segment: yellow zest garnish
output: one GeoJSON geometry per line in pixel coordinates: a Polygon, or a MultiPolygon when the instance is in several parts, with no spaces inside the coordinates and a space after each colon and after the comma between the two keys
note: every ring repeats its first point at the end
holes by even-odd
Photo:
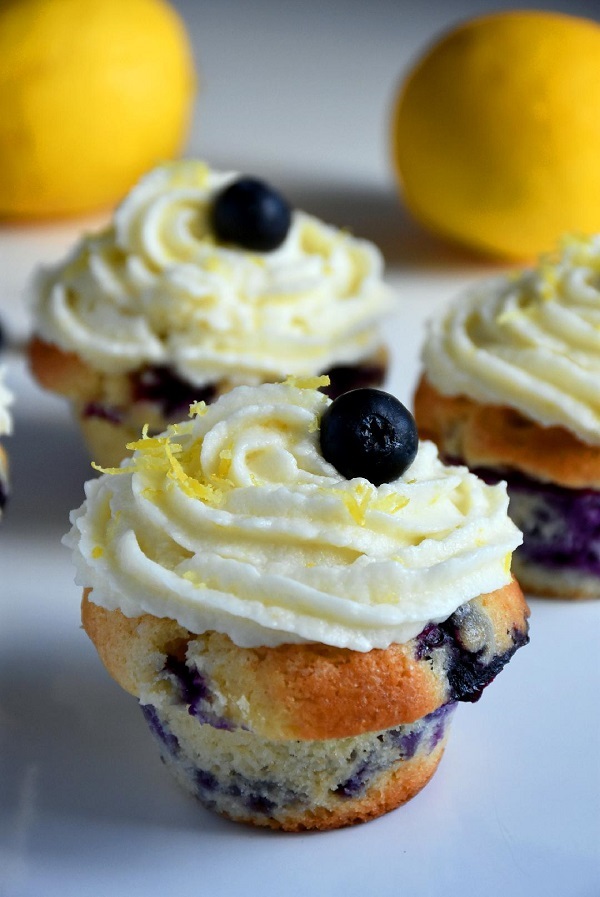
{"type": "Polygon", "coordinates": [[[304,377],[300,377],[290,376],[284,381],[284,385],[286,385],[301,389],[318,389],[330,385],[330,378],[326,375],[320,375],[322,376],[304,377]]]}
{"type": "Polygon", "coordinates": [[[182,578],[187,581],[191,582],[195,587],[200,588],[206,588],[206,583],[199,579],[198,574],[192,570],[188,570],[182,574],[182,578]]]}
{"type": "Polygon", "coordinates": [[[202,416],[207,413],[208,407],[205,401],[198,401],[190,404],[189,409],[189,417],[202,416]]]}
{"type": "Polygon", "coordinates": [[[505,557],[503,562],[504,572],[507,574],[509,574],[511,570],[512,553],[508,553],[505,557]]]}
{"type": "Polygon", "coordinates": [[[311,433],[318,431],[320,427],[320,418],[315,415],[312,420],[308,427],[308,432],[311,433]]]}
{"type": "MultiPolygon", "coordinates": [[[[171,440],[179,433],[189,433],[189,424],[170,425],[165,435],[154,437],[148,437],[148,424],[142,429],[142,438],[128,444],[127,448],[136,452],[123,468],[102,468],[94,464],[94,468],[103,473],[117,474],[142,472],[161,475],[172,483],[176,483],[188,496],[212,505],[220,504],[223,498],[223,491],[207,482],[197,478],[188,471],[199,461],[199,446],[197,442],[185,451],[182,444],[171,440]]],[[[164,495],[164,489],[154,483],[143,490],[144,497],[151,500],[164,495]]],[[[218,485],[232,485],[222,477],[218,485]]]]}
{"type": "Polygon", "coordinates": [[[116,468],[112,467],[108,468],[101,467],[100,465],[93,461],[92,460],[91,465],[93,469],[103,474],[117,475],[121,474],[130,473],[130,467],[128,466],[116,468]]]}
{"type": "Polygon", "coordinates": [[[339,496],[351,516],[356,523],[361,526],[365,525],[366,514],[372,499],[375,493],[374,487],[364,483],[359,483],[351,490],[327,490],[339,496]]]}
{"type": "Polygon", "coordinates": [[[220,461],[217,473],[217,477],[221,479],[226,479],[229,473],[231,467],[232,451],[228,449],[223,449],[219,454],[220,461]]]}
{"type": "Polygon", "coordinates": [[[98,559],[102,557],[104,553],[104,549],[100,546],[95,546],[92,550],[91,555],[93,559],[98,559]]]}
{"type": "Polygon", "coordinates": [[[182,447],[167,443],[165,446],[165,451],[170,467],[167,473],[167,477],[171,480],[177,482],[186,494],[190,497],[199,499],[210,504],[218,504],[222,499],[222,494],[219,490],[208,484],[202,483],[192,476],[186,473],[178,459],[176,458],[173,449],[182,447]]]}
{"type": "Polygon", "coordinates": [[[388,514],[394,514],[405,507],[409,504],[409,499],[396,493],[389,493],[389,494],[376,499],[373,505],[373,509],[388,514]]]}

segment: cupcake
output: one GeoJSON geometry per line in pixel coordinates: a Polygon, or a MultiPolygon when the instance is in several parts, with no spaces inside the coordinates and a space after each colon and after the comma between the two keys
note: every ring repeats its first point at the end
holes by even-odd
{"type": "Polygon", "coordinates": [[[192,406],[192,419],[132,444],[133,456],[86,485],[86,502],[71,515],[72,529],[64,541],[73,551],[78,583],[84,588],[82,622],[111,676],[138,700],[164,761],[180,784],[206,807],[237,821],[286,830],[335,828],[374,818],[410,799],[429,781],[441,759],[457,702],[474,701],[527,638],[527,606],[510,570],[510,558],[521,537],[508,517],[504,485],[487,486],[464,468],[443,466],[432,443],[417,444],[414,423],[400,402],[375,389],[356,390],[333,401],[316,388],[326,385],[319,379],[236,388],[210,405],[192,406]]]}
{"type": "Polygon", "coordinates": [[[513,570],[523,588],[533,594],[563,598],[600,597],[600,318],[600,235],[587,239],[566,238],[556,256],[541,259],[536,268],[511,275],[493,278],[468,291],[430,325],[423,352],[424,373],[415,396],[415,414],[421,435],[436,442],[443,457],[450,462],[466,464],[488,482],[507,481],[510,500],[509,513],[523,533],[523,544],[515,554],[513,570]]]}
{"type": "MultiPolygon", "coordinates": [[[[9,434],[12,430],[12,420],[8,409],[12,401],[12,396],[4,384],[3,370],[0,368],[0,438],[4,435],[9,434]]],[[[0,515],[1,515],[9,494],[8,479],[8,461],[6,453],[2,445],[0,443],[0,515]]]]}
{"type": "Polygon", "coordinates": [[[62,263],[39,270],[32,283],[31,300],[35,323],[29,354],[33,373],[43,386],[69,397],[94,459],[105,466],[119,464],[127,442],[135,439],[146,422],[155,433],[185,415],[191,401],[211,401],[234,386],[282,380],[287,376],[330,375],[330,396],[355,387],[382,384],[388,361],[377,325],[390,307],[390,294],[382,279],[383,263],[377,247],[293,209],[274,189],[256,179],[213,171],[201,161],[185,160],[159,167],[142,180],[117,209],[112,224],[100,233],[84,237],[62,263]]]}

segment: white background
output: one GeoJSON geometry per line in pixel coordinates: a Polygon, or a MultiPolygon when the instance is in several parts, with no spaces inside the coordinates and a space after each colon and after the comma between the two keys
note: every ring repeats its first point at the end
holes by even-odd
{"type": "MultiPolygon", "coordinates": [[[[444,760],[430,785],[408,805],[368,825],[326,834],[285,835],[239,827],[209,815],[177,790],[163,770],[135,703],[109,679],[79,626],[79,599],[67,551],[59,545],[71,508],[79,506],[90,466],[63,402],[33,386],[17,354],[8,357],[9,380],[17,396],[14,437],[10,440],[13,492],[0,537],[0,897],[149,897],[184,894],[313,897],[375,895],[526,897],[598,897],[600,828],[600,604],[532,601],[531,640],[475,705],[460,706],[444,760]]],[[[513,5],[458,2],[260,2],[183,0],[178,5],[190,28],[202,81],[190,151],[214,164],[267,177],[303,208],[379,243],[387,259],[389,281],[398,293],[397,312],[387,331],[393,359],[389,388],[408,403],[415,383],[424,321],[464,285],[496,268],[433,240],[410,221],[397,198],[388,155],[389,110],[400,76],[438,30],[472,13],[513,5]]],[[[14,338],[23,338],[28,327],[22,292],[34,263],[59,258],[83,229],[98,225],[97,220],[40,227],[0,228],[0,308],[14,338]]],[[[600,19],[597,1],[544,5],[600,19]]]]}

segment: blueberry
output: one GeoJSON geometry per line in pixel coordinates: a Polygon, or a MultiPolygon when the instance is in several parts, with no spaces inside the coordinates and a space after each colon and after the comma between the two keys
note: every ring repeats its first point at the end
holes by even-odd
{"type": "Polygon", "coordinates": [[[212,210],[212,227],[219,240],[228,243],[232,243],[253,251],[266,252],[276,249],[285,241],[291,222],[291,209],[286,200],[270,186],[260,180],[249,177],[242,177],[230,184],[216,196],[212,210]]]}
{"type": "Polygon", "coordinates": [[[396,479],[411,465],[417,453],[418,437],[415,422],[411,414],[400,401],[386,392],[372,388],[364,388],[345,393],[332,402],[323,415],[320,430],[320,443],[323,456],[346,478],[364,477],[376,486],[396,479]]]}

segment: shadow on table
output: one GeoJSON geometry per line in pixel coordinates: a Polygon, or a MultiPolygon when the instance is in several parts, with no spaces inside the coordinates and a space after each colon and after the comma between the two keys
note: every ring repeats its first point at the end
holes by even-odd
{"type": "Polygon", "coordinates": [[[134,698],[126,694],[104,673],[92,648],[78,648],[72,643],[44,656],[33,657],[21,652],[0,658],[0,707],[2,774],[0,778],[0,817],[7,821],[15,836],[28,819],[34,824],[40,820],[46,829],[51,819],[85,819],[119,824],[196,824],[208,816],[172,784],[134,698]]]}
{"type": "Polygon", "coordinates": [[[69,512],[80,505],[84,498],[83,483],[95,475],[76,426],[65,413],[57,414],[55,419],[46,415],[39,420],[30,414],[25,417],[16,405],[14,433],[10,441],[10,466],[11,492],[3,524],[6,535],[46,535],[59,538],[68,528],[69,512]]]}

